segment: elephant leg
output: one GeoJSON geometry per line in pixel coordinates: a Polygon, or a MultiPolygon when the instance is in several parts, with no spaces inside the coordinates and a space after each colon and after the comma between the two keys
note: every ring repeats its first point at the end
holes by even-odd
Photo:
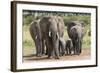
{"type": "Polygon", "coordinates": [[[80,52],[80,39],[78,42],[78,50],[77,51],[79,56],[80,52]]]}
{"type": "Polygon", "coordinates": [[[76,46],[77,45],[76,49],[77,47],[77,55],[81,54],[80,53],[80,44],[81,44],[79,39],[78,38],[77,42],[76,46]]]}
{"type": "Polygon", "coordinates": [[[73,46],[73,50],[75,56],[76,53],[76,47],[75,40],[72,40],[73,46]]]}
{"type": "Polygon", "coordinates": [[[79,54],[81,54],[82,48],[82,41],[80,40],[79,50],[79,54]]]}
{"type": "Polygon", "coordinates": [[[57,53],[59,53],[57,49],[54,49],[55,57],[55,59],[59,59],[59,54],[57,53]]]}
{"type": "Polygon", "coordinates": [[[76,55],[79,55],[79,49],[80,43],[78,39],[76,42],[76,55]]]}
{"type": "Polygon", "coordinates": [[[78,55],[79,45],[79,43],[76,39],[76,45],[75,43],[76,49],[76,55],[78,55]]]}
{"type": "Polygon", "coordinates": [[[69,45],[67,48],[67,55],[69,55],[69,45]]]}
{"type": "Polygon", "coordinates": [[[39,57],[40,56],[38,51],[38,47],[36,43],[35,42],[36,50],[36,56],[39,57]]]}
{"type": "Polygon", "coordinates": [[[34,40],[35,45],[36,49],[36,54],[37,58],[39,55],[38,51],[38,47],[36,43],[36,40],[34,40]]]}
{"type": "Polygon", "coordinates": [[[69,43],[68,52],[69,56],[71,54],[70,45],[69,43]]]}
{"type": "Polygon", "coordinates": [[[61,56],[61,42],[59,45],[59,56],[61,56]]]}
{"type": "Polygon", "coordinates": [[[82,40],[80,43],[80,53],[82,53],[82,40]]]}
{"type": "Polygon", "coordinates": [[[73,47],[70,47],[70,53],[72,56],[73,52],[73,47]]]}
{"type": "Polygon", "coordinates": [[[80,39],[78,39],[78,41],[77,52],[78,56],[81,52],[82,44],[80,39]]]}
{"type": "Polygon", "coordinates": [[[45,49],[44,51],[45,46],[44,39],[42,39],[42,55],[46,54],[45,53],[45,49]]]}
{"type": "Polygon", "coordinates": [[[66,46],[66,55],[68,55],[68,48],[66,46]]]}
{"type": "Polygon", "coordinates": [[[75,54],[76,56],[77,54],[77,46],[79,45],[75,44],[75,50],[74,48],[75,54]]]}
{"type": "Polygon", "coordinates": [[[68,55],[68,44],[66,42],[65,48],[66,54],[64,55],[68,55]]]}
{"type": "Polygon", "coordinates": [[[62,47],[62,56],[65,55],[65,44],[63,44],[62,47]]]}
{"type": "Polygon", "coordinates": [[[39,44],[39,41],[38,43],[36,39],[35,43],[36,49],[36,55],[37,57],[41,57],[41,52],[42,50],[39,44]]]}
{"type": "Polygon", "coordinates": [[[51,40],[50,38],[46,38],[45,45],[46,43],[46,53],[48,56],[48,58],[51,58],[53,55],[53,49],[52,45],[51,40]]]}
{"type": "Polygon", "coordinates": [[[46,47],[46,51],[45,55],[48,55],[48,47],[46,47]]]}
{"type": "Polygon", "coordinates": [[[45,55],[49,55],[48,54],[49,50],[48,52],[49,46],[45,41],[46,48],[46,52],[45,55]]]}
{"type": "Polygon", "coordinates": [[[69,47],[67,47],[67,55],[69,55],[69,47]]]}
{"type": "MultiPolygon", "coordinates": [[[[53,49],[55,54],[55,59],[59,59],[59,52],[58,47],[59,43],[60,42],[56,43],[53,49]]],[[[57,41],[56,40],[56,42],[57,42],[57,41]]]]}
{"type": "Polygon", "coordinates": [[[69,46],[69,55],[71,55],[71,46],[69,46]]]}
{"type": "Polygon", "coordinates": [[[48,58],[51,58],[53,50],[49,48],[48,49],[48,58]]]}
{"type": "Polygon", "coordinates": [[[63,46],[60,42],[59,47],[59,56],[63,56],[64,55],[64,51],[62,46],[63,46]]]}
{"type": "Polygon", "coordinates": [[[64,56],[65,55],[65,51],[62,47],[62,56],[64,56]]]}
{"type": "Polygon", "coordinates": [[[50,58],[55,57],[55,53],[53,48],[50,44],[49,46],[48,49],[48,58],[50,58]]]}

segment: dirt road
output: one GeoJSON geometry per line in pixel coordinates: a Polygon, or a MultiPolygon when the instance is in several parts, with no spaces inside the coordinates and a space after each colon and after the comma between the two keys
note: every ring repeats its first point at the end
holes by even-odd
{"type": "Polygon", "coordinates": [[[84,60],[92,58],[91,57],[91,49],[83,49],[81,54],[79,55],[73,55],[63,56],[59,58],[61,59],[57,59],[51,58],[53,59],[48,59],[47,56],[39,57],[37,57],[33,55],[24,56],[23,59],[24,62],[28,62],[39,61],[54,61],[61,60],[59,61],[63,60],[61,61],[66,60],[84,60]]]}

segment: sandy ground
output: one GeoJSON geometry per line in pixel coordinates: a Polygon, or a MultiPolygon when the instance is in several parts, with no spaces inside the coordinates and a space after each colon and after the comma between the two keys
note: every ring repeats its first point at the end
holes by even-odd
{"type": "Polygon", "coordinates": [[[50,58],[47,58],[47,56],[37,57],[31,54],[32,55],[24,56],[23,58],[23,62],[27,62],[40,61],[58,61],[56,60],[60,61],[71,60],[84,60],[92,58],[91,57],[91,49],[83,49],[81,54],[79,55],[73,55],[61,56],[60,59],[56,59],[52,58],[48,59],[50,58]]]}

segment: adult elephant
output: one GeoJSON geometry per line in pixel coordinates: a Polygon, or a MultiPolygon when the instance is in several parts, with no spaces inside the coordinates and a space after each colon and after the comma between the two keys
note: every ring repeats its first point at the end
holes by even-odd
{"type": "Polygon", "coordinates": [[[45,41],[48,53],[48,57],[51,57],[52,56],[56,58],[57,59],[59,59],[59,49],[58,51],[59,43],[59,37],[62,37],[63,35],[64,29],[63,31],[64,27],[64,23],[62,18],[58,16],[44,16],[46,17],[42,17],[41,21],[40,19],[40,23],[42,38],[42,48],[44,48],[44,43],[45,41]]]}
{"type": "Polygon", "coordinates": [[[38,57],[42,56],[42,50],[43,52],[42,48],[41,35],[41,31],[40,33],[41,29],[40,31],[39,19],[37,20],[32,21],[32,22],[29,29],[30,33],[31,36],[35,43],[36,49],[36,56],[38,57]]]}
{"type": "Polygon", "coordinates": [[[73,46],[74,54],[79,54],[77,55],[81,54],[82,45],[82,41],[84,33],[84,23],[82,22],[77,21],[73,21],[69,23],[67,27],[68,34],[69,36],[72,40],[73,46]]]}

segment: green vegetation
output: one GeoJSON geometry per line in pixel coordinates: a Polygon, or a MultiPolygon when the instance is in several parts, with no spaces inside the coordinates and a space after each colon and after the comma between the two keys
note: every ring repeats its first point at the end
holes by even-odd
{"type": "MultiPolygon", "coordinates": [[[[47,15],[51,15],[49,14],[56,15],[54,14],[58,15],[59,13],[49,12],[51,13],[47,12],[41,12],[37,13],[33,11],[34,12],[30,11],[32,12],[24,11],[23,12],[23,49],[24,51],[23,55],[25,55],[32,54],[36,52],[35,50],[35,46],[34,42],[31,37],[30,35],[29,28],[31,22],[37,17],[41,18],[42,16],[47,15]]],[[[79,13],[60,13],[61,16],[63,17],[65,25],[64,34],[64,39],[68,40],[66,39],[68,39],[67,29],[66,31],[67,27],[67,23],[71,21],[76,21],[74,20],[83,21],[85,24],[85,31],[84,29],[85,34],[83,38],[83,46],[81,46],[85,49],[89,49],[90,48],[91,40],[91,36],[88,36],[88,32],[91,31],[91,27],[90,29],[91,25],[91,14],[79,13]]]]}

